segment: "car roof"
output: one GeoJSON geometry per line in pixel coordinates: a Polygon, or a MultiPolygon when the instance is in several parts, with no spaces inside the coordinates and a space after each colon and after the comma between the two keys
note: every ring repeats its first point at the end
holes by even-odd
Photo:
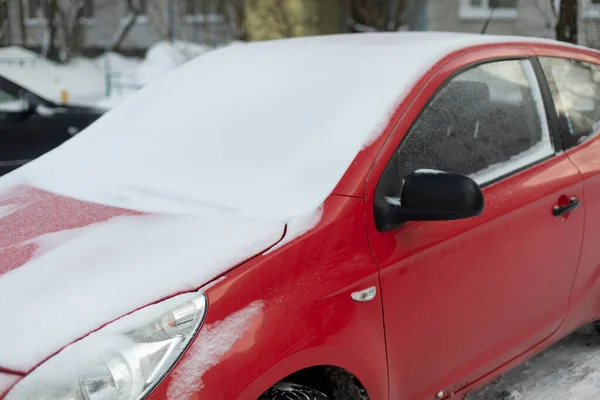
{"type": "Polygon", "coordinates": [[[202,55],[146,87],[56,150],[26,165],[13,175],[46,190],[97,203],[151,212],[179,212],[210,204],[258,219],[289,221],[293,218],[311,213],[335,188],[357,155],[380,137],[391,115],[417,82],[437,63],[450,54],[477,45],[532,42],[557,43],[553,41],[502,36],[447,33],[400,33],[394,32],[321,36],[232,45],[202,55]],[[143,188],[130,198],[114,196],[124,188],[143,188]],[[142,195],[149,193],[169,194],[169,202],[162,196],[142,195]],[[160,161],[148,164],[149,157],[160,161]]]}
{"type": "MultiPolygon", "coordinates": [[[[379,49],[383,52],[420,49],[425,51],[429,48],[439,50],[445,49],[450,52],[481,45],[513,44],[536,44],[558,46],[568,49],[582,50],[600,54],[600,52],[590,48],[565,42],[544,38],[517,36],[452,32],[371,32],[373,33],[340,34],[281,39],[255,43],[251,43],[250,46],[272,49],[274,53],[281,47],[304,52],[308,55],[325,47],[335,47],[342,51],[345,47],[352,48],[367,47],[371,49],[379,49]]],[[[419,53],[410,53],[411,60],[419,57],[419,53]]]]}

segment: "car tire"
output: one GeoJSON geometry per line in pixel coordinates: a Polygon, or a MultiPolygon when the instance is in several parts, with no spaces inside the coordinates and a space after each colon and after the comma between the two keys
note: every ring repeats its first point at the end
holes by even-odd
{"type": "Polygon", "coordinates": [[[321,392],[306,386],[285,382],[280,382],[265,392],[258,400],[329,400],[329,397],[321,392]]]}
{"type": "Polygon", "coordinates": [[[600,320],[596,321],[595,320],[592,324],[598,334],[600,334],[600,320]]]}

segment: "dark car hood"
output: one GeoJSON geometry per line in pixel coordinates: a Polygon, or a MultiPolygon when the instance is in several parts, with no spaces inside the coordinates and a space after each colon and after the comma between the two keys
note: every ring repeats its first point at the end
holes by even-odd
{"type": "Polygon", "coordinates": [[[231,268],[274,245],[282,238],[285,224],[250,220],[213,210],[204,214],[184,215],[143,213],[95,204],[61,196],[27,186],[15,186],[0,190],[0,314],[6,323],[5,329],[0,329],[0,368],[16,372],[27,372],[65,346],[107,323],[143,306],[178,293],[198,288],[231,268]]]}
{"type": "Polygon", "coordinates": [[[62,110],[66,112],[78,114],[87,114],[101,116],[99,115],[105,114],[107,110],[99,108],[89,106],[81,105],[64,105],[54,105],[52,108],[57,111],[62,110]]]}

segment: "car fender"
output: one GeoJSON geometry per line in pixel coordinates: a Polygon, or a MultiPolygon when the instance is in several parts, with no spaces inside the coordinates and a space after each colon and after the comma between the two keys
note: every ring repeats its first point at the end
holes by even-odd
{"type": "Polygon", "coordinates": [[[374,399],[387,399],[387,365],[378,269],[367,244],[362,199],[331,196],[325,205],[321,219],[313,229],[293,241],[257,257],[229,272],[204,290],[208,297],[208,311],[203,327],[186,353],[149,399],[255,399],[272,385],[294,372],[316,365],[331,365],[346,369],[357,377],[374,399]],[[356,301],[351,297],[354,292],[375,287],[376,295],[368,301],[356,301]]]}

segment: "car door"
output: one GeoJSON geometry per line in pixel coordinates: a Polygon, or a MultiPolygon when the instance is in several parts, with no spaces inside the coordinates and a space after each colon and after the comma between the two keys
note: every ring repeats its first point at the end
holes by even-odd
{"type": "Polygon", "coordinates": [[[588,61],[551,56],[541,56],[540,61],[551,90],[554,107],[559,117],[559,125],[566,153],[579,170],[584,179],[585,224],[584,239],[578,273],[573,289],[570,316],[574,324],[581,324],[591,315],[597,317],[600,313],[600,248],[597,244],[600,232],[600,63],[594,57],[588,61]]]}
{"type": "MultiPolygon", "coordinates": [[[[369,176],[366,192],[367,224],[372,250],[380,268],[389,367],[390,399],[434,399],[441,392],[444,397],[488,373],[547,338],[557,329],[566,314],[571,286],[575,275],[582,238],[583,208],[572,203],[583,198],[581,175],[556,143],[555,126],[544,110],[549,103],[547,92],[538,82],[541,71],[535,59],[525,58],[485,61],[486,51],[460,57],[441,69],[417,97],[387,144],[369,176]],[[468,175],[482,186],[486,207],[480,216],[463,220],[440,222],[398,222],[389,212],[388,204],[398,204],[403,180],[411,172],[422,167],[468,175]]],[[[514,53],[521,54],[526,50],[516,49],[514,53]]]]}

